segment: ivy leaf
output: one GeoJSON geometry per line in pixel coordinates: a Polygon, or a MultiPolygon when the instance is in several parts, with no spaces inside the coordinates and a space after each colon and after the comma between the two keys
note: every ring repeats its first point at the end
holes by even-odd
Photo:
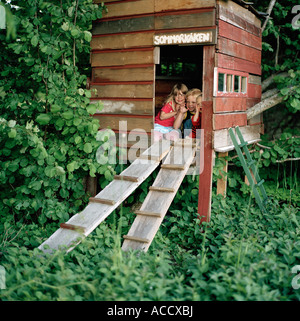
{"type": "Polygon", "coordinates": [[[84,31],[84,39],[88,42],[90,42],[92,38],[92,34],[88,31],[84,31]]]}
{"type": "Polygon", "coordinates": [[[28,186],[28,187],[33,189],[37,191],[41,189],[42,183],[41,185],[41,181],[33,181],[35,182],[31,182],[28,186]]]}
{"type": "Polygon", "coordinates": [[[36,121],[41,125],[46,125],[50,122],[51,118],[52,117],[48,114],[39,114],[41,115],[37,116],[36,121]]]}
{"type": "Polygon", "coordinates": [[[62,117],[68,120],[72,119],[74,115],[73,116],[73,111],[71,110],[69,110],[67,111],[63,113],[62,112],[62,117]]]}
{"type": "Polygon", "coordinates": [[[92,146],[91,143],[86,143],[84,146],[83,151],[84,149],[84,152],[88,154],[92,152],[93,148],[92,150],[92,146]]]}
{"type": "Polygon", "coordinates": [[[61,109],[61,107],[59,105],[55,104],[51,106],[51,112],[56,113],[60,111],[61,109]]]}
{"type": "Polygon", "coordinates": [[[300,100],[295,98],[294,98],[291,103],[291,106],[297,110],[300,110],[300,100]]]}
{"type": "Polygon", "coordinates": [[[77,37],[79,36],[79,31],[75,28],[71,30],[71,33],[72,37],[76,38],[77,37]]]}
{"type": "Polygon", "coordinates": [[[87,110],[90,115],[92,115],[96,113],[97,109],[97,105],[95,104],[89,104],[91,105],[87,106],[87,110]]]}
{"type": "Polygon", "coordinates": [[[36,35],[34,35],[31,40],[31,42],[32,46],[36,47],[38,44],[38,36],[36,35]]]}
{"type": "Polygon", "coordinates": [[[15,138],[17,134],[17,133],[16,129],[12,128],[8,134],[8,137],[11,138],[15,138]]]}
{"type": "Polygon", "coordinates": [[[76,136],[78,137],[75,137],[75,143],[77,144],[81,143],[82,139],[80,136],[76,136]]]}
{"type": "Polygon", "coordinates": [[[68,22],[64,22],[61,27],[64,31],[68,31],[69,29],[69,23],[68,22]]]}

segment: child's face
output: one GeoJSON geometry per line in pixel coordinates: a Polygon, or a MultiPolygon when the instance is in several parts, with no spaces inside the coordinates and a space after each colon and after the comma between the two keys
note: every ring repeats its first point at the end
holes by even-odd
{"type": "Polygon", "coordinates": [[[196,101],[196,107],[198,111],[199,109],[199,112],[202,112],[202,97],[198,97],[196,101]]]}
{"type": "Polygon", "coordinates": [[[196,110],[196,97],[198,96],[194,95],[190,95],[187,99],[187,107],[190,112],[195,112],[196,110]]]}
{"type": "Polygon", "coordinates": [[[175,99],[175,103],[178,104],[183,104],[185,101],[185,94],[184,94],[180,91],[179,91],[174,98],[175,99]]]}

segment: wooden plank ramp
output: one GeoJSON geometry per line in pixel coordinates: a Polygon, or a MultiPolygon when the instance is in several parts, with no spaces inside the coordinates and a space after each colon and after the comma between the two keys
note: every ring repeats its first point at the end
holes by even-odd
{"type": "Polygon", "coordinates": [[[151,145],[147,150],[119,175],[116,175],[113,181],[94,197],[90,198],[90,202],[82,212],[76,214],[70,218],[68,222],[61,224],[59,229],[43,243],[38,248],[46,253],[52,253],[56,250],[64,250],[67,252],[71,251],[76,245],[80,243],[81,239],[87,236],[106,218],[156,169],[162,160],[169,152],[172,147],[170,141],[162,140],[151,145]]]}
{"type": "Polygon", "coordinates": [[[182,144],[184,140],[176,141],[173,148],[164,161],[158,174],[153,184],[149,189],[149,192],[139,210],[135,212],[137,215],[127,235],[124,235],[124,241],[121,249],[125,251],[132,250],[142,250],[146,253],[159,228],[169,207],[171,204],[188,170],[190,165],[193,161],[197,146],[191,141],[186,141],[182,144]]]}

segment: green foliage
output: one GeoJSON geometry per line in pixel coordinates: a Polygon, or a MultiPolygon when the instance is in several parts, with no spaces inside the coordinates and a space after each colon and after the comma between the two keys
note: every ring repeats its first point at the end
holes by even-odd
{"type": "MultiPolygon", "coordinates": [[[[300,3],[296,0],[292,0],[290,1],[276,1],[269,20],[263,33],[263,43],[262,47],[263,51],[262,56],[262,72],[263,79],[265,79],[273,74],[276,74],[284,71],[289,73],[288,77],[278,77],[275,80],[275,87],[279,89],[285,100],[284,104],[290,112],[295,113],[300,111],[300,91],[299,84],[300,76],[299,72],[300,58],[298,54],[300,47],[300,34],[299,29],[294,29],[292,25],[292,21],[295,16],[292,12],[292,8],[300,3]]],[[[258,11],[266,12],[270,0],[264,0],[262,1],[254,1],[254,6],[258,11]]],[[[261,21],[264,22],[264,17],[261,21]]]]}
{"type": "Polygon", "coordinates": [[[1,44],[0,53],[0,110],[1,116],[0,133],[0,182],[1,186],[0,203],[1,215],[13,215],[15,219],[27,218],[43,224],[48,220],[65,220],[80,209],[86,201],[83,178],[88,175],[94,177],[97,173],[106,174],[102,181],[107,182],[114,171],[113,167],[99,164],[96,160],[96,151],[102,143],[96,136],[99,128],[98,121],[89,116],[102,106],[90,105],[91,92],[86,87],[85,63],[90,51],[91,29],[91,21],[102,17],[103,6],[93,5],[91,0],[70,3],[65,1],[49,1],[11,1],[11,5],[18,5],[10,9],[15,18],[17,29],[17,40],[7,40],[4,34],[0,34],[1,44]]]}
{"type": "MultiPolygon", "coordinates": [[[[211,223],[203,223],[200,227],[195,200],[197,196],[195,192],[191,203],[177,200],[177,205],[171,208],[147,253],[121,251],[121,236],[127,233],[132,219],[132,212],[129,207],[116,211],[79,245],[67,255],[59,252],[52,256],[43,255],[34,247],[53,232],[54,226],[47,225],[47,230],[40,229],[38,225],[33,224],[25,227],[18,224],[5,224],[0,240],[1,264],[6,270],[6,290],[0,291],[0,300],[69,300],[76,301],[99,300],[103,301],[158,300],[226,300],[261,300],[281,301],[290,300],[299,300],[299,293],[291,287],[294,275],[290,271],[300,258],[300,245],[299,241],[300,225],[299,208],[285,204],[279,205],[278,201],[274,201],[274,206],[266,215],[262,214],[248,197],[244,198],[236,193],[225,199],[219,196],[213,195],[211,223]]],[[[181,196],[189,184],[187,180],[179,192],[181,196]]]]}

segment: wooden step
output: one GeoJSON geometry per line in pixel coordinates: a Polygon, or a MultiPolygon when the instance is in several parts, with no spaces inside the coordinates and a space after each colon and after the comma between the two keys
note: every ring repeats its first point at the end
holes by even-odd
{"type": "Polygon", "coordinates": [[[200,144],[195,141],[186,139],[181,139],[183,140],[174,141],[176,142],[172,141],[171,144],[173,146],[187,146],[196,147],[200,144]]]}
{"type": "Polygon", "coordinates": [[[148,239],[142,238],[134,236],[124,235],[123,238],[128,240],[135,241],[143,243],[148,243],[151,241],[148,239]]]}
{"type": "Polygon", "coordinates": [[[174,188],[161,187],[151,186],[150,185],[149,190],[153,191],[164,192],[172,193],[176,191],[175,190],[174,188]]]}
{"type": "Polygon", "coordinates": [[[148,211],[136,210],[135,213],[137,215],[141,215],[148,216],[157,217],[161,218],[162,217],[161,213],[157,213],[148,211]]]}
{"type": "Polygon", "coordinates": [[[74,225],[66,223],[61,223],[60,226],[61,228],[66,229],[72,230],[76,231],[80,233],[85,233],[86,229],[83,227],[76,225],[74,225]]]}
{"type": "Polygon", "coordinates": [[[114,179],[119,180],[129,181],[134,182],[138,182],[138,177],[131,176],[121,175],[116,175],[115,174],[114,179]]]}
{"type": "Polygon", "coordinates": [[[142,154],[136,159],[147,160],[158,161],[158,162],[160,161],[160,157],[158,156],[154,156],[150,154],[142,154]]]}
{"type": "Polygon", "coordinates": [[[89,200],[89,202],[93,203],[97,203],[109,205],[114,205],[115,203],[115,201],[107,199],[92,197],[90,197],[89,200]]]}
{"type": "Polygon", "coordinates": [[[185,169],[185,165],[168,164],[167,164],[163,164],[162,163],[161,168],[165,169],[176,170],[183,170],[185,169]]]}

